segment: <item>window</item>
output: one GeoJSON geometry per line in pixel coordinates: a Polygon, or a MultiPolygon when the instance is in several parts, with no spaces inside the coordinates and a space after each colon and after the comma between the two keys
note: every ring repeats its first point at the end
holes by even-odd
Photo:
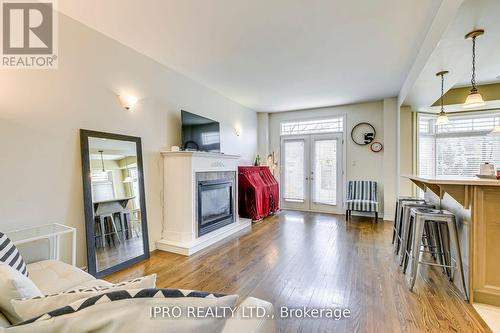
{"type": "Polygon", "coordinates": [[[133,167],[129,169],[130,175],[131,176],[133,180],[132,185],[132,196],[134,196],[133,203],[133,207],[137,209],[138,208],[140,208],[140,196],[139,198],[140,193],[139,191],[138,172],[137,167],[133,167]]]}
{"type": "Polygon", "coordinates": [[[202,144],[204,145],[208,145],[218,143],[220,139],[219,138],[219,132],[205,132],[203,133],[202,134],[202,144]]]}
{"type": "Polygon", "coordinates": [[[115,195],[114,196],[113,176],[112,171],[93,170],[91,173],[92,195],[93,201],[96,202],[114,199],[115,195]]]}
{"type": "Polygon", "coordinates": [[[485,113],[471,113],[449,116],[450,123],[442,125],[435,125],[435,116],[419,115],[418,120],[419,137],[418,144],[418,166],[419,174],[426,176],[473,176],[479,173],[480,164],[487,162],[500,166],[500,137],[487,135],[495,126],[500,124],[500,111],[485,113]]]}
{"type": "Polygon", "coordinates": [[[308,134],[315,133],[338,132],[343,132],[343,118],[341,115],[340,117],[318,120],[291,121],[281,123],[281,135],[285,135],[308,134]]]}

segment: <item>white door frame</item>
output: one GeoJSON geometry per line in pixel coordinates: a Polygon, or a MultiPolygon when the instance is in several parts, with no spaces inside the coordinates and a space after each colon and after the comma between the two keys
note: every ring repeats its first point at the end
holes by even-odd
{"type": "MultiPolygon", "coordinates": [[[[341,115],[343,119],[343,129],[342,133],[337,132],[315,133],[304,135],[296,134],[298,135],[280,135],[280,172],[280,183],[283,188],[284,182],[283,161],[284,157],[283,144],[283,140],[298,138],[306,136],[324,134],[330,134],[341,135],[342,141],[342,163],[341,161],[342,169],[341,171],[342,175],[342,184],[341,197],[336,201],[338,202],[337,207],[334,213],[341,214],[345,214],[344,207],[344,201],[346,193],[346,165],[347,161],[346,154],[347,149],[346,148],[347,144],[346,135],[347,118],[345,113],[341,115]]],[[[322,210],[314,209],[307,207],[301,208],[300,206],[295,208],[289,206],[285,209],[292,210],[299,210],[317,212],[322,212],[322,210]]],[[[280,207],[284,209],[284,200],[283,195],[284,191],[280,191],[280,207]]],[[[332,117],[323,117],[321,118],[317,118],[299,119],[304,120],[327,119],[332,117]]],[[[309,186],[306,186],[306,191],[309,191],[309,186]]],[[[306,168],[310,168],[307,165],[306,168]]]]}

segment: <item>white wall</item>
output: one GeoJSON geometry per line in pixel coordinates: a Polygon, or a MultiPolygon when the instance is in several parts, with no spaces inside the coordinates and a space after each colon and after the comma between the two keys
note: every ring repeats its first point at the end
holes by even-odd
{"type": "Polygon", "coordinates": [[[257,115],[258,123],[257,146],[257,153],[261,156],[261,160],[263,164],[266,159],[269,152],[269,113],[262,112],[258,112],[257,115]]]}
{"type": "Polygon", "coordinates": [[[384,137],[383,172],[384,194],[384,220],[394,220],[395,203],[395,199],[397,195],[398,187],[398,172],[397,157],[398,147],[397,142],[398,116],[399,108],[397,102],[397,98],[388,98],[383,100],[383,125],[384,137]]]}
{"type": "MultiPolygon", "coordinates": [[[[384,198],[384,162],[389,164],[389,160],[384,161],[385,150],[379,153],[373,153],[368,146],[360,146],[355,144],[350,137],[350,132],[355,125],[360,122],[369,122],[376,128],[376,140],[384,143],[384,105],[382,101],[372,102],[340,106],[296,111],[273,113],[269,114],[269,150],[276,152],[276,158],[280,161],[280,123],[287,120],[325,118],[346,114],[346,180],[373,180],[378,182],[381,207],[379,212],[384,212],[383,208],[384,198]]],[[[276,174],[279,181],[279,169],[276,174]]]]}
{"type": "MultiPolygon", "coordinates": [[[[413,119],[413,113],[410,107],[400,107],[400,135],[399,139],[400,145],[399,153],[400,173],[399,171],[400,176],[409,175],[414,174],[414,165],[413,160],[414,156],[413,143],[414,136],[413,119]]],[[[414,195],[414,185],[409,179],[401,177],[399,178],[400,183],[399,194],[402,195],[409,196],[414,195]]]]}
{"type": "Polygon", "coordinates": [[[149,236],[151,245],[160,238],[162,226],[161,175],[160,150],[180,142],[180,108],[221,121],[222,152],[242,155],[243,161],[252,162],[256,152],[257,118],[256,113],[126,47],[111,39],[61,14],[59,24],[59,68],[55,70],[0,70],[0,195],[0,230],[4,231],[53,222],[57,222],[76,227],[78,236],[78,265],[86,265],[86,255],[79,135],[80,128],[125,134],[142,137],[149,236]],[[141,100],[132,112],[125,111],[117,102],[116,94],[124,92],[138,96],[141,100]],[[236,137],[234,126],[242,126],[241,136],[236,137]]]}

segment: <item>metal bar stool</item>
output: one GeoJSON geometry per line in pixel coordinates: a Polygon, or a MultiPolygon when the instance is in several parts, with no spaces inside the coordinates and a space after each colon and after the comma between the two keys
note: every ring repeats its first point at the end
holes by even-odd
{"type": "Polygon", "coordinates": [[[440,210],[425,208],[411,208],[410,213],[410,226],[411,230],[407,244],[407,251],[411,261],[410,268],[409,290],[412,290],[416,280],[418,268],[420,264],[451,268],[451,279],[453,282],[454,276],[454,271],[458,268],[460,272],[460,277],[462,281],[462,286],[466,302],[468,298],[463,267],[455,217],[451,212],[444,210],[440,210]],[[421,245],[423,238],[425,225],[429,223],[442,224],[447,225],[451,248],[455,250],[456,258],[451,258],[450,252],[450,265],[422,261],[421,257],[422,253],[427,252],[421,250],[421,245]],[[454,260],[455,265],[452,264],[454,260]]]}
{"type": "MultiPolygon", "coordinates": [[[[412,201],[404,201],[401,203],[400,228],[400,244],[395,253],[399,256],[400,267],[405,263],[406,258],[405,253],[405,249],[407,244],[407,240],[409,236],[410,217],[410,213],[412,208],[427,208],[434,209],[435,205],[430,204],[422,202],[412,201]]],[[[433,243],[432,239],[427,241],[433,243]]]]}
{"type": "MultiPolygon", "coordinates": [[[[104,249],[105,245],[105,240],[106,236],[110,237],[111,236],[115,236],[119,243],[121,243],[120,237],[117,229],[113,215],[113,213],[108,213],[100,215],[101,234],[102,238],[102,246],[104,249]],[[110,227],[110,232],[105,226],[105,221],[106,217],[111,222],[110,227]]],[[[111,237],[109,243],[110,245],[111,243],[111,237]]],[[[114,240],[113,238],[113,242],[114,244],[114,240]]]]}
{"type": "Polygon", "coordinates": [[[425,203],[425,200],[421,198],[410,197],[404,196],[400,196],[396,201],[396,207],[394,223],[393,232],[392,244],[394,244],[394,249],[396,256],[398,253],[401,245],[402,233],[402,228],[401,230],[402,222],[402,204],[406,202],[425,203]]]}

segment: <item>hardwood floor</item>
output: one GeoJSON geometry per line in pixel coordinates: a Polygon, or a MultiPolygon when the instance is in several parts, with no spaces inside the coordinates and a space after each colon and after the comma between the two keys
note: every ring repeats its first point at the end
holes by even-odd
{"type": "Polygon", "coordinates": [[[421,269],[413,292],[408,291],[404,277],[394,259],[391,242],[392,222],[373,224],[370,218],[355,217],[346,225],[345,216],[285,211],[254,226],[252,232],[188,257],[155,250],[150,259],[108,277],[109,281],[118,281],[147,274],[158,273],[157,287],[173,287],[239,294],[241,300],[250,295],[273,302],[277,315],[281,306],[296,307],[335,307],[350,308],[351,318],[338,321],[331,319],[276,319],[280,332],[491,332],[470,304],[463,302],[456,289],[444,276],[439,269],[432,267],[421,269]]]}
{"type": "Polygon", "coordinates": [[[97,267],[98,271],[101,271],[125,261],[129,259],[134,258],[143,254],[144,253],[142,237],[133,237],[124,240],[122,239],[119,243],[117,242],[113,244],[107,244],[104,248],[100,248],[96,249],[96,259],[97,267]]]}

